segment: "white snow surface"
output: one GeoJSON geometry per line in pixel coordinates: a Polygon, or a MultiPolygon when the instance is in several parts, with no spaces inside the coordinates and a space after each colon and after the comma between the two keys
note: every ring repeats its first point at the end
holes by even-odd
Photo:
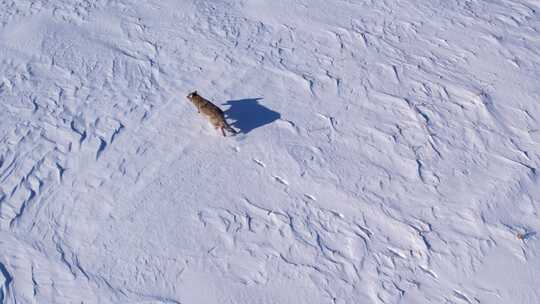
{"type": "Polygon", "coordinates": [[[159,0],[139,1],[117,0],[8,0],[0,2],[0,303],[206,303],[456,303],[540,303],[540,157],[540,0],[270,0],[159,0]],[[194,89],[221,107],[240,134],[223,138],[185,97],[194,89]]]}

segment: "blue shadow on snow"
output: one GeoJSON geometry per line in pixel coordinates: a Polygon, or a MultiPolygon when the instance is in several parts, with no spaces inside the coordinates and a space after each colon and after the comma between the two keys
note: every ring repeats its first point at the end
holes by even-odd
{"type": "Polygon", "coordinates": [[[280,118],[281,117],[280,113],[274,111],[260,104],[259,101],[263,98],[247,98],[249,99],[231,100],[227,101],[225,104],[231,107],[224,112],[227,118],[235,120],[231,125],[237,129],[242,133],[246,134],[255,129],[271,123],[280,118]]]}

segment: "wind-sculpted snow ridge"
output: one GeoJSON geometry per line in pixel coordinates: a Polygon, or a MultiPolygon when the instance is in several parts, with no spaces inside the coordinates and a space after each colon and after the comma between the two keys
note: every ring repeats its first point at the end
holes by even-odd
{"type": "Polygon", "coordinates": [[[455,1],[235,1],[24,1],[2,1],[0,10],[0,303],[457,303],[540,303],[539,188],[540,118],[540,2],[531,0],[455,1]],[[223,108],[227,118],[241,134],[223,139],[185,98],[194,89],[223,108]]]}

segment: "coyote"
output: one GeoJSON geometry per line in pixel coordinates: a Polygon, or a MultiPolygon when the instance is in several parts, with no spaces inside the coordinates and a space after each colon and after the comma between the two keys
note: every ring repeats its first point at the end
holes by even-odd
{"type": "Polygon", "coordinates": [[[224,116],[224,112],[217,106],[208,100],[199,95],[196,90],[193,92],[186,96],[196,107],[199,113],[205,114],[215,129],[220,129],[224,137],[226,136],[225,129],[233,134],[239,133],[231,127],[226,121],[224,116]]]}

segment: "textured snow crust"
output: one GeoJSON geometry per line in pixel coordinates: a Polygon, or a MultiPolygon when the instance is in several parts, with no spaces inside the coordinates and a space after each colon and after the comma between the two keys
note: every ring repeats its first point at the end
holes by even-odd
{"type": "Polygon", "coordinates": [[[305,0],[83,1],[9,0],[0,2],[0,303],[206,303],[336,303],[341,304],[386,303],[531,303],[540,303],[540,175],[540,2],[536,0],[449,1],[445,0],[305,0]],[[229,121],[241,134],[223,139],[185,98],[194,89],[223,108],[229,121]]]}

